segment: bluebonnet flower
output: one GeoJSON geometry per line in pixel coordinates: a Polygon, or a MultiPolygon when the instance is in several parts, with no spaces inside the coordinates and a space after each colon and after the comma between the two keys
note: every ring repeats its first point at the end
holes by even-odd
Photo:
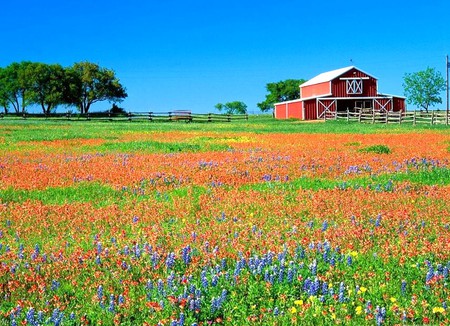
{"type": "Polygon", "coordinates": [[[158,279],[157,284],[158,293],[161,295],[164,295],[164,284],[162,280],[160,279],[158,279]]]}
{"type": "Polygon", "coordinates": [[[23,252],[24,248],[23,244],[20,244],[19,247],[18,257],[19,259],[23,259],[24,258],[24,254],[23,252]]]}
{"type": "Polygon", "coordinates": [[[287,274],[287,280],[290,284],[291,283],[293,282],[294,274],[294,270],[291,268],[289,268],[287,274]]]}
{"type": "Polygon", "coordinates": [[[133,247],[133,251],[136,258],[140,258],[141,256],[141,248],[139,244],[137,244],[133,247]]]}
{"type": "Polygon", "coordinates": [[[181,312],[180,315],[178,323],[178,326],[184,326],[185,322],[185,316],[183,312],[181,312]]]}
{"type": "Polygon", "coordinates": [[[115,310],[115,299],[114,294],[110,294],[110,297],[108,311],[110,312],[114,312],[115,310]]]}
{"type": "Polygon", "coordinates": [[[99,241],[97,244],[97,255],[100,255],[102,251],[102,245],[99,241]]]}
{"type": "Polygon", "coordinates": [[[316,262],[315,258],[310,266],[311,273],[313,276],[317,275],[317,260],[316,262]]]}
{"type": "Polygon", "coordinates": [[[44,313],[42,311],[38,311],[37,316],[37,320],[38,324],[41,324],[43,322],[44,318],[44,313]]]}
{"type": "Polygon", "coordinates": [[[322,225],[322,230],[321,231],[323,232],[327,230],[328,226],[328,222],[326,221],[324,221],[322,225]]]}
{"type": "Polygon", "coordinates": [[[183,248],[182,249],[182,257],[183,261],[187,266],[191,261],[191,257],[190,255],[191,249],[189,245],[183,248]]]}
{"type": "Polygon", "coordinates": [[[273,315],[276,316],[280,315],[279,314],[279,308],[277,307],[275,307],[273,311],[273,315]]]}
{"type": "Polygon", "coordinates": [[[52,280],[51,290],[54,291],[59,288],[60,284],[61,283],[55,280],[52,280]]]}
{"type": "Polygon", "coordinates": [[[401,291],[403,295],[406,291],[407,282],[404,280],[402,280],[401,287],[401,291]]]}
{"type": "Polygon", "coordinates": [[[212,277],[211,284],[213,286],[217,286],[218,282],[218,280],[219,280],[217,275],[215,275],[212,277]]]}
{"type": "Polygon", "coordinates": [[[154,252],[153,253],[151,257],[152,267],[155,269],[158,264],[159,260],[159,256],[157,252],[156,251],[154,252]]]}
{"type": "Polygon", "coordinates": [[[323,282],[322,285],[322,290],[321,290],[323,295],[327,295],[328,293],[328,286],[327,282],[323,282]]]}
{"type": "Polygon", "coordinates": [[[341,302],[341,303],[345,301],[345,286],[343,282],[340,283],[338,298],[339,302],[341,302]]]}
{"type": "Polygon", "coordinates": [[[28,324],[35,326],[39,325],[35,319],[35,310],[32,308],[30,308],[27,313],[26,316],[27,325],[28,324]]]}
{"type": "Polygon", "coordinates": [[[99,285],[97,291],[97,296],[100,301],[103,297],[103,289],[102,285],[99,285]]]}
{"type": "Polygon", "coordinates": [[[375,226],[378,227],[381,225],[381,214],[379,214],[379,216],[378,214],[375,222],[375,226]]]}
{"type": "Polygon", "coordinates": [[[201,283],[203,288],[207,288],[209,284],[207,279],[206,276],[206,272],[204,269],[201,273],[201,283]]]}
{"type": "Polygon", "coordinates": [[[353,261],[351,256],[349,255],[347,258],[347,265],[350,265],[348,266],[352,265],[352,263],[353,261]]]}
{"type": "Polygon", "coordinates": [[[71,312],[69,316],[70,320],[75,320],[75,313],[73,312],[71,312]]]}
{"type": "Polygon", "coordinates": [[[58,308],[55,308],[52,314],[51,319],[51,320],[55,326],[57,326],[61,325],[62,320],[64,315],[62,312],[60,312],[58,308]]]}

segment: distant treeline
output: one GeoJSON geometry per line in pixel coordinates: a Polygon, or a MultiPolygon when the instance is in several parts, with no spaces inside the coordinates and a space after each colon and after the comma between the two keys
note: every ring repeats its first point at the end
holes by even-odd
{"type": "Polygon", "coordinates": [[[63,67],[58,64],[49,64],[25,61],[18,63],[13,63],[6,67],[0,67],[0,106],[6,114],[13,111],[17,114],[26,113],[26,108],[31,105],[41,106],[43,114],[48,115],[55,112],[58,106],[74,107],[82,114],[88,113],[90,108],[93,103],[107,100],[111,102],[119,102],[127,97],[126,90],[120,83],[113,70],[101,67],[95,63],[83,62],[76,63],[69,67],[63,67]]]}

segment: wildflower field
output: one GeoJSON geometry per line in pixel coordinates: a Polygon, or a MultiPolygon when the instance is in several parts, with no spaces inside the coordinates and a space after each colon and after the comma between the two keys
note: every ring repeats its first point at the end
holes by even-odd
{"type": "Polygon", "coordinates": [[[0,121],[0,325],[252,325],[306,325],[345,324],[356,325],[449,324],[450,210],[450,130],[443,128],[348,124],[343,122],[305,123],[251,117],[249,121],[231,123],[132,123],[0,121]]]}

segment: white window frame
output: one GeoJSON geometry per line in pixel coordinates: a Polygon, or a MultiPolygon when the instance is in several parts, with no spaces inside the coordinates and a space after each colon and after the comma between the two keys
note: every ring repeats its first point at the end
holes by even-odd
{"type": "Polygon", "coordinates": [[[347,79],[346,82],[346,90],[347,94],[362,94],[363,92],[363,80],[361,79],[347,79]]]}

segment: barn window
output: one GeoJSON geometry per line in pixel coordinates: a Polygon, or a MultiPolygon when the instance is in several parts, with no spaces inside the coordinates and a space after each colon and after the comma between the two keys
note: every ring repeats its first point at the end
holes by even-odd
{"type": "Polygon", "coordinates": [[[346,88],[347,94],[362,94],[363,90],[363,83],[362,79],[350,79],[346,80],[346,88]]]}

